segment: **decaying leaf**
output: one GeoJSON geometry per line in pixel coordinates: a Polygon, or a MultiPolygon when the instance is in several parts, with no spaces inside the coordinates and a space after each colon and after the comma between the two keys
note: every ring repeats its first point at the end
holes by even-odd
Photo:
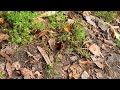
{"type": "Polygon", "coordinates": [[[83,14],[84,18],[88,21],[86,22],[92,25],[96,28],[97,28],[96,22],[95,24],[96,17],[95,17],[91,15],[87,15],[83,14]]]}
{"type": "Polygon", "coordinates": [[[39,73],[41,72],[36,71],[34,74],[34,75],[36,78],[37,79],[42,79],[42,77],[43,79],[42,74],[39,73]]]}
{"type": "Polygon", "coordinates": [[[29,70],[25,68],[20,68],[21,73],[24,77],[24,79],[34,79],[35,78],[32,72],[32,71],[29,70]]]}
{"type": "Polygon", "coordinates": [[[95,55],[96,56],[102,56],[102,54],[100,50],[100,47],[94,43],[95,44],[90,45],[89,49],[91,53],[95,55]]]}
{"type": "Polygon", "coordinates": [[[6,70],[8,74],[9,78],[12,78],[12,73],[13,73],[12,69],[12,65],[10,63],[6,63],[6,70]]]}
{"type": "Polygon", "coordinates": [[[15,54],[15,50],[14,50],[9,46],[8,45],[5,49],[1,49],[1,53],[2,52],[8,55],[14,55],[15,54]]]}
{"type": "Polygon", "coordinates": [[[84,60],[80,59],[79,62],[80,67],[84,70],[89,71],[92,67],[93,69],[94,63],[92,61],[88,60],[84,60]]]}
{"type": "Polygon", "coordinates": [[[85,71],[84,71],[81,76],[82,79],[89,79],[89,74],[85,71]]]}
{"type": "Polygon", "coordinates": [[[0,51],[0,55],[5,58],[8,62],[12,62],[11,58],[6,54],[4,52],[0,51]]]}
{"type": "Polygon", "coordinates": [[[51,49],[54,50],[54,47],[56,42],[54,38],[51,38],[48,42],[51,49]]]}
{"type": "Polygon", "coordinates": [[[37,48],[45,60],[48,65],[52,65],[52,64],[47,54],[44,49],[39,46],[37,46],[37,48]]]}
{"type": "Polygon", "coordinates": [[[15,61],[12,65],[12,70],[20,70],[21,66],[18,60],[16,63],[15,61]]]}
{"type": "Polygon", "coordinates": [[[4,40],[8,40],[9,36],[9,35],[2,33],[0,33],[0,42],[2,42],[4,40]]]}
{"type": "Polygon", "coordinates": [[[74,65],[70,66],[69,71],[71,71],[69,74],[69,78],[71,78],[78,79],[80,76],[82,72],[82,70],[79,65],[75,64],[72,64],[74,65]]]}
{"type": "Polygon", "coordinates": [[[104,62],[105,61],[101,58],[96,58],[95,56],[91,56],[91,57],[93,61],[99,68],[103,69],[105,67],[104,62]]]}
{"type": "Polygon", "coordinates": [[[102,19],[99,19],[98,22],[98,27],[100,27],[103,31],[107,31],[105,30],[109,29],[109,25],[105,23],[102,19]]]}

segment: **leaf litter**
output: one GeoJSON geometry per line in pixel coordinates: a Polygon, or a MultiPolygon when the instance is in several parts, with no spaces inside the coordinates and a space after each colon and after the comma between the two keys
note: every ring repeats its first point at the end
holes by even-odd
{"type": "MultiPolygon", "coordinates": [[[[58,78],[80,79],[85,79],[96,78],[100,79],[105,78],[115,78],[117,73],[113,71],[113,67],[112,67],[106,63],[106,60],[110,61],[109,55],[113,53],[113,52],[117,54],[118,57],[119,55],[119,50],[115,43],[114,39],[119,39],[120,41],[119,26],[115,26],[110,24],[111,23],[106,22],[101,18],[99,18],[93,15],[91,11],[84,11],[78,16],[82,15],[84,19],[82,19],[82,25],[85,26],[88,24],[90,24],[86,27],[89,40],[84,42],[85,47],[92,55],[89,59],[84,57],[81,57],[78,53],[77,56],[75,51],[74,53],[74,49],[70,54],[64,52],[65,49],[66,51],[66,46],[69,46],[65,43],[68,41],[61,42],[57,42],[57,35],[58,35],[56,31],[49,29],[37,32],[35,30],[35,36],[33,40],[30,44],[26,47],[21,47],[24,49],[24,53],[22,54],[17,53],[21,51],[17,51],[10,46],[4,47],[6,48],[1,48],[0,53],[1,56],[0,59],[5,61],[4,65],[0,64],[0,72],[3,72],[6,78],[12,78],[14,77],[14,73],[16,72],[18,77],[22,77],[25,79],[39,79],[48,78],[46,74],[46,65],[55,65],[52,67],[53,71],[57,69],[58,71],[55,72],[60,72],[59,76],[56,75],[55,77],[58,78]],[[28,46],[34,51],[30,51],[23,48],[28,48],[28,46]],[[31,63],[32,61],[30,57],[36,61],[38,61],[35,63],[31,63]],[[34,49],[30,46],[29,45],[33,45],[35,47],[34,49]],[[16,58],[16,53],[18,54],[19,58],[16,58]],[[107,31],[107,37],[104,36],[107,31]],[[41,57],[38,55],[40,55],[44,58],[39,58],[41,57]],[[55,60],[58,58],[60,61],[55,60]],[[37,64],[41,64],[38,67],[37,64]],[[45,62],[41,61],[44,59],[45,62]],[[64,43],[64,48],[63,46],[64,43]]],[[[63,13],[67,16],[67,20],[66,20],[69,24],[64,29],[63,27],[63,32],[65,31],[73,33],[73,31],[74,31],[72,27],[75,21],[78,17],[76,19],[75,13],[71,11],[63,11],[63,13]]],[[[49,16],[53,16],[53,15],[57,14],[57,11],[47,11],[38,16],[33,22],[46,23],[47,21],[47,25],[49,22],[47,20],[49,16]]],[[[9,40],[9,35],[1,32],[0,35],[0,43],[4,42],[9,40]]],[[[0,23],[4,25],[3,21],[1,19],[0,23]]],[[[69,48],[74,48],[74,45],[69,48]]],[[[111,58],[114,59],[112,56],[111,58]]],[[[61,17],[57,18],[58,19],[61,17]]],[[[48,70],[49,71],[52,69],[48,70]]]]}

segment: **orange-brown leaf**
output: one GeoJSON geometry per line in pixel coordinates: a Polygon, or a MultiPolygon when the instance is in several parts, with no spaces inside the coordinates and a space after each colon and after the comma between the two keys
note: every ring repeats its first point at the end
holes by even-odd
{"type": "Polygon", "coordinates": [[[69,32],[70,30],[70,25],[67,25],[65,29],[64,27],[65,31],[69,32]]]}

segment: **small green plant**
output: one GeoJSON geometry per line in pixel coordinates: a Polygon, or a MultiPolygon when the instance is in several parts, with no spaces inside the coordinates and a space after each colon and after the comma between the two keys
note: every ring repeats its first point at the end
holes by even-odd
{"type": "Polygon", "coordinates": [[[115,12],[116,11],[95,11],[93,12],[95,16],[96,15],[97,17],[101,17],[101,18],[105,20],[103,21],[106,21],[110,23],[112,23],[117,15],[115,12]]]}
{"type": "Polygon", "coordinates": [[[91,55],[89,51],[88,53],[88,51],[83,49],[84,50],[80,49],[77,49],[78,53],[87,58],[90,58],[91,55]]]}
{"type": "Polygon", "coordinates": [[[74,30],[73,28],[74,32],[73,30],[73,38],[74,36],[73,40],[76,42],[74,43],[82,44],[84,41],[86,37],[85,29],[84,28],[81,24],[81,21],[80,20],[76,20],[74,24],[74,30]]]}
{"type": "Polygon", "coordinates": [[[59,74],[58,70],[54,70],[53,73],[54,71],[54,75],[58,75],[59,74]]]}
{"type": "Polygon", "coordinates": [[[33,13],[30,11],[8,11],[5,17],[6,17],[7,22],[10,24],[11,28],[9,31],[12,42],[16,43],[20,44],[19,43],[23,44],[27,44],[29,42],[34,38],[32,37],[34,36],[30,35],[30,30],[34,29],[38,29],[39,30],[44,29],[44,25],[41,23],[33,23],[34,18],[38,16],[38,14],[34,13],[33,13]]]}
{"type": "Polygon", "coordinates": [[[64,12],[57,12],[56,14],[48,17],[50,22],[51,23],[47,26],[51,29],[63,29],[68,23],[64,20],[66,20],[66,16],[62,13],[64,12]]]}
{"type": "Polygon", "coordinates": [[[0,72],[0,77],[4,77],[4,73],[0,72]]]}

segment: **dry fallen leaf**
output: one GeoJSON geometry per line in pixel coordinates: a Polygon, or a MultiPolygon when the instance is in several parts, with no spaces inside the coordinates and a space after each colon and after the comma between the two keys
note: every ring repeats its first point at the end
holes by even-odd
{"type": "Polygon", "coordinates": [[[89,74],[85,71],[84,71],[81,76],[82,79],[89,79],[89,74]]]}
{"type": "Polygon", "coordinates": [[[83,14],[84,16],[88,16],[92,14],[91,13],[90,11],[84,11],[83,14]]]}
{"type": "Polygon", "coordinates": [[[98,72],[97,71],[96,76],[99,80],[100,79],[103,78],[102,73],[98,72]]]}
{"type": "Polygon", "coordinates": [[[9,35],[2,33],[0,33],[0,42],[2,42],[4,40],[8,40],[9,36],[9,35]]]}
{"type": "Polygon", "coordinates": [[[80,76],[82,72],[82,70],[79,65],[75,64],[74,64],[70,66],[69,70],[70,74],[69,72],[69,78],[71,78],[78,79],[80,76]]]}
{"type": "Polygon", "coordinates": [[[52,64],[47,54],[44,49],[39,46],[37,46],[37,48],[45,60],[48,65],[52,65],[52,64]]]}
{"type": "Polygon", "coordinates": [[[8,45],[5,49],[1,49],[1,52],[3,52],[8,55],[14,55],[15,54],[15,50],[14,50],[9,46],[8,45]]]}
{"type": "Polygon", "coordinates": [[[94,63],[92,61],[88,60],[84,60],[80,59],[79,62],[80,67],[84,70],[88,71],[92,68],[94,67],[94,63]]]}
{"type": "Polygon", "coordinates": [[[34,79],[35,78],[32,72],[32,71],[29,70],[25,68],[21,68],[20,70],[22,75],[24,76],[24,79],[34,79]]]}
{"type": "Polygon", "coordinates": [[[18,60],[16,63],[15,61],[12,65],[12,70],[16,70],[14,69],[19,70],[20,70],[21,66],[18,60]]]}
{"type": "Polygon", "coordinates": [[[48,42],[51,49],[54,50],[54,47],[56,42],[54,38],[51,38],[48,42]]]}
{"type": "Polygon", "coordinates": [[[74,23],[75,21],[72,19],[68,19],[68,22],[70,25],[74,23]]]}
{"type": "Polygon", "coordinates": [[[91,56],[91,57],[93,61],[99,68],[103,69],[105,67],[104,62],[105,61],[101,58],[96,58],[95,56],[91,56]]]}
{"type": "Polygon", "coordinates": [[[91,15],[89,16],[84,16],[87,21],[87,23],[90,23],[88,24],[95,26],[93,27],[97,28],[97,26],[95,22],[96,17],[95,17],[91,15]]]}
{"type": "Polygon", "coordinates": [[[103,31],[107,31],[105,30],[109,29],[109,25],[107,24],[105,24],[107,23],[102,20],[103,19],[99,19],[98,22],[98,27],[100,27],[103,31]]]}
{"type": "Polygon", "coordinates": [[[42,77],[43,79],[42,74],[39,73],[41,72],[36,71],[34,74],[34,75],[36,78],[37,79],[42,79],[42,77]]]}
{"type": "Polygon", "coordinates": [[[0,51],[0,55],[5,58],[8,62],[12,62],[11,58],[6,54],[4,52],[0,51]]]}
{"type": "Polygon", "coordinates": [[[100,50],[100,47],[94,43],[95,44],[90,45],[89,49],[91,53],[95,55],[96,56],[102,56],[102,54],[100,50]]]}
{"type": "Polygon", "coordinates": [[[13,73],[12,69],[12,65],[10,63],[6,63],[6,70],[8,74],[9,78],[12,78],[12,71],[13,73]]]}

